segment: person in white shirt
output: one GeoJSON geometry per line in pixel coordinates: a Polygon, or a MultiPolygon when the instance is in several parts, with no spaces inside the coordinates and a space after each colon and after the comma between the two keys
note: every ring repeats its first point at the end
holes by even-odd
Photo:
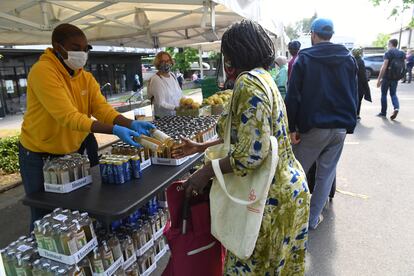
{"type": "Polygon", "coordinates": [[[182,96],[182,91],[180,87],[176,77],[171,73],[171,69],[173,65],[173,61],[170,54],[162,51],[157,54],[155,58],[153,63],[158,71],[157,74],[151,77],[148,89],[148,95],[152,102],[154,106],[154,113],[155,117],[163,117],[167,116],[174,115],[176,110],[179,106],[179,103],[182,96]]]}

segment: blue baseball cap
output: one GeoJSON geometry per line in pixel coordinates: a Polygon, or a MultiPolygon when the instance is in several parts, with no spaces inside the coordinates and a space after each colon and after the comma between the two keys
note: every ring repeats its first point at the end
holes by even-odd
{"type": "Polygon", "coordinates": [[[317,33],[325,35],[330,35],[334,34],[334,28],[332,20],[324,18],[316,18],[312,23],[311,27],[311,31],[315,33],[317,33]]]}

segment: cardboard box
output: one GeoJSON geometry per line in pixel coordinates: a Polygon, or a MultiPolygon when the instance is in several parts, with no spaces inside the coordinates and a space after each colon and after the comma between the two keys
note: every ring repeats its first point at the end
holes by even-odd
{"type": "Polygon", "coordinates": [[[210,116],[211,114],[211,107],[209,106],[204,106],[197,109],[181,109],[176,111],[176,115],[179,116],[188,116],[193,117],[206,116],[210,116]]]}
{"type": "Polygon", "coordinates": [[[140,163],[140,167],[141,171],[147,168],[152,165],[151,159],[148,159],[140,163]]]}
{"type": "Polygon", "coordinates": [[[71,265],[78,263],[91,252],[94,248],[98,246],[98,242],[96,237],[90,241],[82,248],[76,253],[70,256],[61,254],[56,252],[49,251],[41,248],[38,248],[39,254],[41,256],[58,262],[66,264],[71,265]]]}
{"type": "Polygon", "coordinates": [[[154,240],[153,238],[143,246],[140,249],[136,250],[136,254],[138,257],[141,256],[154,245],[154,240]]]}
{"type": "Polygon", "coordinates": [[[93,273],[93,276],[110,276],[114,274],[123,264],[123,257],[120,257],[103,273],[93,273]]]}
{"type": "Polygon", "coordinates": [[[215,106],[211,106],[211,115],[221,115],[223,113],[224,109],[224,105],[213,105],[215,106]]]}
{"type": "Polygon", "coordinates": [[[92,176],[90,175],[85,177],[69,183],[63,184],[56,184],[44,183],[44,187],[46,192],[61,193],[67,193],[71,192],[91,183],[92,183],[92,176]]]}
{"type": "Polygon", "coordinates": [[[124,270],[128,269],[129,267],[135,263],[137,259],[136,254],[132,254],[134,255],[132,256],[125,261],[123,262],[123,266],[124,270]]]}

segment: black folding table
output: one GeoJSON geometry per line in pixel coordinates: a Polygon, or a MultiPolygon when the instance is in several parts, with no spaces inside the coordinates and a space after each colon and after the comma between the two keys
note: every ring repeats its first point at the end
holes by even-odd
{"type": "Polygon", "coordinates": [[[72,192],[64,194],[45,192],[39,192],[28,195],[23,199],[23,203],[28,206],[52,210],[59,207],[74,210],[79,210],[83,212],[88,212],[91,217],[95,218],[103,223],[108,227],[111,222],[124,218],[146,204],[151,198],[155,196],[173,182],[181,177],[192,169],[196,164],[202,160],[203,154],[197,154],[181,165],[176,167],[168,166],[152,165],[143,171],[143,176],[139,179],[134,179],[122,185],[103,184],[100,180],[99,167],[94,167],[92,171],[93,183],[72,192]]]}

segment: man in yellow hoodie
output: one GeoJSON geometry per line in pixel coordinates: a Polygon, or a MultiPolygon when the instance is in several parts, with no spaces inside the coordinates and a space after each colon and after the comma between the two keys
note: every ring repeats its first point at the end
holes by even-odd
{"type": "MultiPolygon", "coordinates": [[[[19,153],[20,170],[26,194],[30,194],[43,190],[43,166],[45,158],[77,152],[82,143],[89,133],[115,134],[123,141],[134,146],[139,146],[132,138],[144,134],[148,135],[149,130],[155,127],[151,123],[130,120],[121,115],[111,107],[101,93],[100,87],[92,74],[83,69],[88,57],[88,53],[91,48],[87,41],[85,34],[76,26],[69,24],[61,24],[55,28],[52,34],[52,48],[47,48],[36,64],[31,69],[28,77],[27,96],[27,108],[21,130],[19,153]]],[[[46,211],[32,207],[32,222],[42,216],[46,211]]]]}

